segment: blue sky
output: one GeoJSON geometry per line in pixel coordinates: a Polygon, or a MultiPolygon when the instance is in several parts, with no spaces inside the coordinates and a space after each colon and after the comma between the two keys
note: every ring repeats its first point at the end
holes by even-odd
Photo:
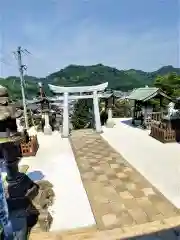
{"type": "Polygon", "coordinates": [[[0,63],[0,75],[3,76],[18,74],[16,67],[17,63],[13,56],[12,52],[20,45],[29,50],[32,54],[23,58],[24,63],[28,65],[28,75],[45,76],[70,64],[78,64],[87,65],[101,63],[121,69],[126,69],[133,68],[148,71],[152,71],[157,69],[164,65],[170,65],[179,66],[178,44],[179,44],[178,32],[179,28],[178,20],[180,16],[180,7],[177,0],[0,0],[0,57],[5,63],[0,63]]]}

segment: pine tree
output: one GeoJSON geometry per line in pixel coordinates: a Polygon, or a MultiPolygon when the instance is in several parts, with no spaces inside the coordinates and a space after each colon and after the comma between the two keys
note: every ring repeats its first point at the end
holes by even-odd
{"type": "Polygon", "coordinates": [[[81,99],[77,101],[75,105],[73,114],[71,120],[73,127],[73,129],[82,129],[88,127],[92,127],[92,108],[92,99],[81,99]]]}

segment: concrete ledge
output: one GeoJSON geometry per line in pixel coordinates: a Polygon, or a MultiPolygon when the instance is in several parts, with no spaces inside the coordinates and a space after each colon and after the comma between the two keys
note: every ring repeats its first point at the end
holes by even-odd
{"type": "Polygon", "coordinates": [[[116,228],[111,230],[99,231],[96,227],[82,228],[70,231],[64,232],[39,233],[37,232],[31,234],[30,239],[31,240],[47,239],[52,240],[84,240],[115,240],[119,240],[128,239],[132,237],[143,236],[150,234],[155,234],[160,231],[167,230],[171,231],[171,228],[179,227],[180,223],[180,217],[172,217],[174,218],[169,218],[165,219],[162,221],[156,221],[149,223],[123,228],[116,228]]]}

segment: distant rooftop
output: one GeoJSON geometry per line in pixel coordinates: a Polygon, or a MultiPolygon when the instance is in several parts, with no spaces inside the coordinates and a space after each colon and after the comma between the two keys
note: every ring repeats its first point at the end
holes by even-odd
{"type": "Polygon", "coordinates": [[[172,99],[166,95],[161,89],[154,87],[149,87],[147,86],[143,88],[138,88],[133,90],[129,95],[128,97],[127,95],[127,99],[134,100],[143,101],[147,101],[159,95],[160,95],[170,100],[172,99]]]}
{"type": "Polygon", "coordinates": [[[130,95],[128,94],[130,93],[126,92],[115,90],[108,90],[103,93],[103,98],[108,98],[112,96],[116,97],[117,98],[126,98],[126,96],[130,95]]]}

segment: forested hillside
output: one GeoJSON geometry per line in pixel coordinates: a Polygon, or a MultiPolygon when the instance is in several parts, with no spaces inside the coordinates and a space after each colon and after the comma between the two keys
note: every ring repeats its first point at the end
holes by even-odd
{"type": "MultiPolygon", "coordinates": [[[[47,93],[49,95],[51,94],[48,88],[48,83],[65,86],[84,86],[99,84],[107,81],[109,83],[108,88],[113,89],[125,91],[133,89],[133,88],[142,87],[146,85],[151,86],[156,82],[156,85],[161,86],[163,79],[172,73],[178,76],[180,75],[180,69],[169,66],[165,66],[154,72],[146,72],[139,70],[132,69],[128,70],[120,70],[100,64],[96,64],[98,65],[87,66],[69,65],[69,66],[44,78],[38,78],[31,76],[25,76],[25,80],[26,92],[27,98],[31,98],[36,96],[38,91],[38,87],[37,83],[41,81],[43,82],[47,93]]],[[[15,99],[21,98],[21,94],[20,83],[19,77],[11,76],[4,79],[0,78],[0,84],[7,87],[12,98],[15,99]]],[[[171,86],[171,80],[166,81],[165,85],[170,84],[171,86]]],[[[172,86],[172,88],[177,87],[177,83],[176,86],[172,86]]]]}

